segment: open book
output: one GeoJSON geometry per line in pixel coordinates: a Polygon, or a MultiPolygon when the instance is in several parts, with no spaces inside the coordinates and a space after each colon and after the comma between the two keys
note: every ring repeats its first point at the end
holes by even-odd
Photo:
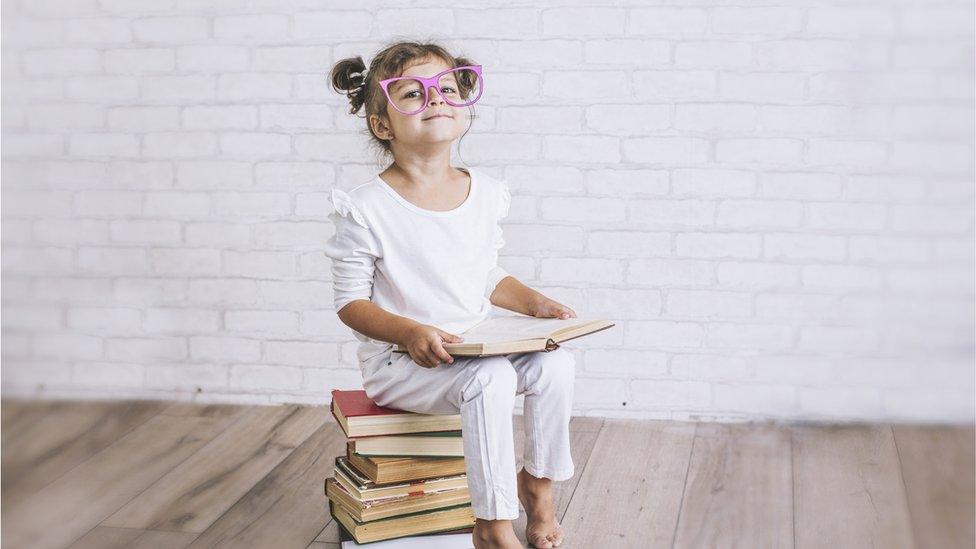
{"type": "MultiPolygon", "coordinates": [[[[616,325],[611,320],[593,317],[581,317],[565,319],[551,318],[537,318],[525,315],[518,314],[490,318],[459,334],[465,341],[458,343],[445,343],[443,346],[446,352],[454,356],[487,356],[514,353],[542,351],[552,351],[565,341],[607,329],[616,325]]],[[[392,352],[407,353],[408,351],[396,344],[392,352]]]]}

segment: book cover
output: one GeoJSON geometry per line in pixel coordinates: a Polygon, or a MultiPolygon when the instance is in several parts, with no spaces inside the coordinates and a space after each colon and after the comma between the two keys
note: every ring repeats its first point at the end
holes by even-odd
{"type": "MultiPolygon", "coordinates": [[[[460,343],[444,343],[443,347],[446,352],[454,356],[487,356],[525,352],[547,352],[557,349],[563,342],[595,333],[616,326],[611,320],[595,317],[580,317],[564,319],[554,318],[538,318],[520,314],[506,315],[489,318],[458,334],[465,340],[460,343]]],[[[394,344],[393,353],[407,353],[406,349],[394,344]]]]}
{"type": "Polygon", "coordinates": [[[346,456],[349,462],[360,472],[378,484],[385,484],[397,482],[407,482],[420,479],[466,473],[466,464],[463,457],[373,457],[359,455],[352,451],[351,443],[347,441],[346,456]]]}
{"type": "MultiPolygon", "coordinates": [[[[466,473],[460,473],[393,483],[379,484],[374,482],[357,470],[350,464],[345,456],[336,456],[333,478],[338,482],[358,499],[364,502],[369,501],[375,501],[411,495],[426,494],[467,487],[466,473]]],[[[327,484],[330,479],[326,478],[326,491],[327,484]]]]}
{"type": "Polygon", "coordinates": [[[431,432],[460,430],[461,418],[460,414],[439,415],[435,414],[422,414],[378,405],[366,395],[365,390],[343,390],[335,389],[331,391],[332,399],[330,410],[345,435],[350,438],[369,436],[408,434],[431,432]]]}
{"type": "Polygon", "coordinates": [[[352,444],[354,452],[366,456],[432,457],[463,457],[463,439],[461,430],[428,432],[405,434],[357,437],[349,437],[348,441],[352,444]]]}
{"type": "Polygon", "coordinates": [[[417,437],[462,437],[462,430],[448,430],[446,431],[441,431],[421,432],[405,434],[381,435],[368,435],[352,437],[347,437],[348,440],[355,441],[366,441],[379,439],[396,440],[408,440],[417,437]]]}
{"type": "Polygon", "coordinates": [[[365,390],[340,390],[336,389],[331,391],[332,397],[332,407],[338,407],[341,411],[343,416],[349,418],[353,417],[370,416],[411,415],[415,413],[388,407],[379,406],[367,396],[365,390]]]}
{"type": "Polygon", "coordinates": [[[462,529],[473,527],[475,520],[470,503],[466,503],[442,508],[413,512],[367,522],[357,521],[344,506],[328,499],[329,512],[336,522],[344,526],[359,544],[410,536],[427,535],[444,532],[456,532],[462,529]]]}
{"type": "Polygon", "coordinates": [[[403,537],[384,541],[378,541],[359,544],[340,521],[335,521],[337,527],[341,549],[349,549],[357,547],[369,547],[379,549],[392,549],[397,547],[421,549],[473,549],[474,547],[471,537],[473,527],[462,528],[427,534],[403,537]]]}

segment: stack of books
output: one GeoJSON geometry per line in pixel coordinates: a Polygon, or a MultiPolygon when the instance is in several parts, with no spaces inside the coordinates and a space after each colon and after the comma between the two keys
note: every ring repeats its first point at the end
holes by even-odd
{"type": "Polygon", "coordinates": [[[475,523],[465,471],[460,415],[438,415],[420,414],[377,405],[361,390],[332,390],[331,411],[347,439],[345,455],[336,456],[333,477],[324,480],[330,513],[339,527],[341,537],[362,543],[439,533],[446,534],[470,533],[475,523]]]}

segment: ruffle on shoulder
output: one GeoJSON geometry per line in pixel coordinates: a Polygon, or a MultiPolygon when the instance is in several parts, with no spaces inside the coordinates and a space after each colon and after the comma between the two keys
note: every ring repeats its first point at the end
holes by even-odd
{"type": "Polygon", "coordinates": [[[509,187],[506,181],[501,181],[500,188],[500,198],[499,219],[507,217],[510,209],[511,197],[509,187]]]}
{"type": "Polygon", "coordinates": [[[364,215],[355,204],[349,194],[342,190],[337,188],[332,188],[331,198],[335,211],[344,217],[350,217],[358,224],[367,229],[369,228],[364,215]]]}

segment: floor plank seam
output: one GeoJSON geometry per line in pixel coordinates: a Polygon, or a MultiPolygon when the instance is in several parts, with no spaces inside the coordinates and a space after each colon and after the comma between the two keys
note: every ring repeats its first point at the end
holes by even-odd
{"type": "Polygon", "coordinates": [[[791,492],[792,514],[791,520],[792,538],[792,547],[796,549],[796,522],[797,518],[796,509],[796,478],[795,455],[794,444],[795,446],[795,435],[793,427],[788,427],[790,436],[790,446],[791,492]]]}
{"type": "Polygon", "coordinates": [[[671,549],[674,549],[678,528],[680,524],[681,511],[682,511],[685,494],[687,490],[687,485],[694,448],[698,432],[698,423],[695,423],[692,438],[692,442],[690,446],[688,457],[686,461],[686,470],[684,479],[682,485],[682,494],[678,504],[678,514],[675,521],[674,530],[672,536],[671,549]]]}
{"type": "Polygon", "coordinates": [[[905,501],[905,508],[909,516],[908,526],[911,531],[912,540],[914,547],[919,547],[913,522],[912,510],[908,498],[908,491],[907,484],[904,477],[904,467],[902,461],[895,431],[892,425],[888,423],[888,428],[891,434],[896,456],[898,460],[898,471],[903,489],[903,493],[905,501]]]}

